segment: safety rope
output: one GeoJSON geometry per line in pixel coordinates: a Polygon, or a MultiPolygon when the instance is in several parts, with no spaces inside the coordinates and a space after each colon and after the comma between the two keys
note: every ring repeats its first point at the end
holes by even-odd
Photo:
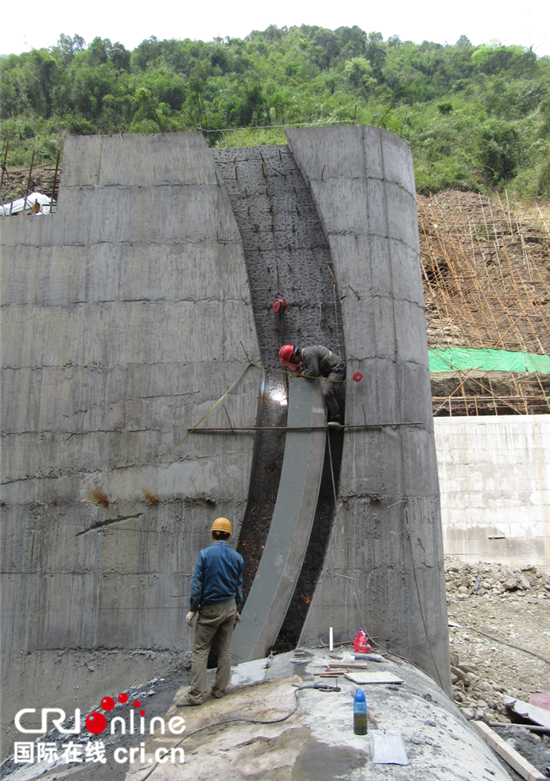
{"type": "Polygon", "coordinates": [[[269,369],[271,371],[277,371],[284,375],[291,377],[301,377],[308,379],[344,384],[353,381],[357,382],[361,380],[338,379],[333,379],[326,377],[304,374],[273,366],[266,367],[258,362],[251,361],[250,364],[262,369],[263,370],[269,369]]]}
{"type": "Polygon", "coordinates": [[[206,418],[221,402],[240,381],[251,366],[259,366],[256,363],[250,362],[245,368],[241,375],[235,381],[196,424],[190,429],[188,431],[184,438],[177,443],[169,452],[170,454],[181,445],[206,418]]]}
{"type": "MultiPolygon", "coordinates": [[[[284,375],[293,376],[297,376],[295,373],[278,367],[265,367],[259,362],[249,360],[247,365],[242,373],[231,385],[224,393],[192,428],[188,429],[187,433],[183,439],[182,439],[167,452],[170,454],[181,445],[223,400],[242,379],[250,367],[256,367],[265,372],[266,368],[272,371],[278,371],[284,375]]],[[[345,383],[350,381],[343,379],[333,379],[300,374],[299,376],[309,379],[338,383],[345,383]]]]}

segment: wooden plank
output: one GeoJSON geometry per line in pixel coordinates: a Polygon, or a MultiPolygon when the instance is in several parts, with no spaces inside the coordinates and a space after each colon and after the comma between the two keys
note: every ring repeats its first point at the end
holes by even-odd
{"type": "Polygon", "coordinates": [[[474,728],[487,744],[492,748],[518,773],[527,781],[546,781],[546,776],[541,773],[498,735],[486,724],[481,721],[472,721],[471,723],[474,728]]]}

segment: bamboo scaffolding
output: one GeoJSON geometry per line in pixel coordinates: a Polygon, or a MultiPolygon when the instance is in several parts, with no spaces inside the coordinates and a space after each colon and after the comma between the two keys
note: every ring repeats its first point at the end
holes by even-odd
{"type": "MultiPolygon", "coordinates": [[[[482,342],[481,336],[477,327],[477,323],[471,311],[467,297],[466,297],[458,279],[456,278],[455,273],[454,264],[442,239],[441,233],[439,228],[436,228],[436,233],[440,247],[447,262],[447,266],[451,272],[460,296],[470,316],[474,328],[478,336],[479,342],[482,342]]],[[[437,221],[436,225],[439,225],[439,221],[437,221]]]]}
{"type": "MultiPolygon", "coordinates": [[[[498,327],[493,312],[493,307],[491,307],[486,299],[484,288],[479,283],[479,279],[477,276],[474,281],[474,287],[478,293],[480,309],[481,313],[486,309],[490,312],[498,330],[498,327]],[[485,305],[483,308],[482,298],[485,305]]],[[[470,265],[469,261],[465,253],[460,240],[460,236],[458,231],[458,227],[454,218],[454,212],[453,214],[453,221],[458,242],[464,261],[468,267],[470,265]]]]}
{"type": "MultiPolygon", "coordinates": [[[[544,262],[549,249],[537,239],[534,252],[525,236],[525,228],[498,196],[498,203],[477,195],[478,207],[468,194],[458,194],[432,197],[418,211],[423,256],[422,271],[425,290],[432,309],[432,316],[428,318],[431,344],[503,349],[549,353],[544,343],[550,340],[550,316],[542,309],[550,294],[544,262]]],[[[466,387],[467,374],[458,372],[457,385],[449,396],[433,398],[433,415],[527,414],[548,410],[550,406],[540,375],[535,376],[542,395],[532,396],[532,381],[528,387],[512,372],[508,372],[510,389],[517,395],[504,397],[495,388],[488,373],[483,383],[473,377],[468,378],[479,386],[480,392],[470,396],[466,387]]],[[[550,237],[550,232],[539,205],[538,210],[546,232],[550,237]]]]}
{"type": "MultiPolygon", "coordinates": [[[[519,222],[516,221],[517,233],[522,242],[522,248],[524,255],[526,254],[528,259],[530,276],[531,277],[530,282],[533,283],[531,271],[534,267],[546,292],[550,295],[550,290],[539,270],[536,264],[532,262],[528,254],[524,240],[520,229],[519,222]]],[[[524,280],[518,270],[518,274],[528,297],[531,308],[534,308],[530,293],[526,286],[525,280],[524,280]]],[[[544,324],[547,330],[549,329],[549,325],[546,321],[542,311],[536,314],[543,319],[544,324]]],[[[502,208],[502,203],[499,195],[499,201],[502,208]]],[[[493,207],[490,204],[491,212],[493,207]]],[[[506,252],[505,247],[503,247],[504,251],[506,252]]],[[[536,330],[533,331],[536,335],[536,330]]]]}

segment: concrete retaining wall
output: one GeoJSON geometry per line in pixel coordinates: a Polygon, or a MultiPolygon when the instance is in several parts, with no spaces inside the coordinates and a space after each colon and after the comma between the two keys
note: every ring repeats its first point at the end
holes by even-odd
{"type": "Polygon", "coordinates": [[[435,419],[435,433],[441,496],[441,506],[445,553],[474,561],[484,560],[512,564],[550,564],[550,416],[515,416],[440,418],[435,419]]]}

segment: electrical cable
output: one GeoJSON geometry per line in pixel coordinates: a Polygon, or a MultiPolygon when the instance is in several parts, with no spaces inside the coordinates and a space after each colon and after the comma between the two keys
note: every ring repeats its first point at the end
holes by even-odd
{"type": "Polygon", "coordinates": [[[504,640],[502,640],[472,626],[466,626],[465,628],[475,631],[480,634],[494,641],[507,646],[516,650],[518,650],[528,654],[540,660],[549,665],[550,665],[550,660],[536,653],[517,645],[512,644],[504,640]]]}
{"type": "MultiPolygon", "coordinates": [[[[221,402],[240,381],[244,376],[250,367],[255,367],[265,371],[267,368],[273,371],[278,371],[284,375],[292,376],[296,376],[295,373],[276,367],[266,367],[260,362],[250,360],[242,373],[237,379],[194,426],[188,430],[184,438],[168,451],[169,454],[179,447],[221,402]]],[[[298,375],[308,379],[316,379],[320,381],[328,381],[336,383],[342,383],[351,382],[348,380],[330,380],[324,377],[318,377],[310,375],[298,375]]]]}
{"type": "MultiPolygon", "coordinates": [[[[224,720],[206,725],[185,735],[170,748],[172,749],[177,748],[184,740],[209,729],[227,724],[236,723],[247,723],[257,725],[267,725],[281,723],[289,719],[297,710],[299,706],[298,693],[305,689],[312,689],[329,692],[335,691],[336,692],[342,690],[337,686],[331,686],[327,684],[309,684],[294,688],[294,694],[296,701],[294,708],[287,714],[281,718],[270,720],[257,720],[245,718],[237,718],[224,720]]],[[[160,763],[157,761],[153,766],[147,775],[146,775],[139,781],[147,781],[156,769],[160,763]]]]}
{"type": "Polygon", "coordinates": [[[185,437],[176,444],[169,452],[170,454],[185,441],[190,435],[206,418],[242,379],[251,366],[257,366],[259,365],[252,362],[249,363],[239,377],[235,381],[198,422],[190,429],[188,431],[185,437]]]}
{"type": "Polygon", "coordinates": [[[309,123],[305,122],[290,124],[286,124],[262,126],[246,126],[229,128],[209,129],[203,127],[195,123],[195,127],[199,132],[209,134],[214,133],[237,132],[251,130],[258,130],[263,129],[270,130],[274,129],[295,128],[318,127],[345,126],[349,125],[349,121],[343,120],[341,121],[336,121],[309,123]]]}

